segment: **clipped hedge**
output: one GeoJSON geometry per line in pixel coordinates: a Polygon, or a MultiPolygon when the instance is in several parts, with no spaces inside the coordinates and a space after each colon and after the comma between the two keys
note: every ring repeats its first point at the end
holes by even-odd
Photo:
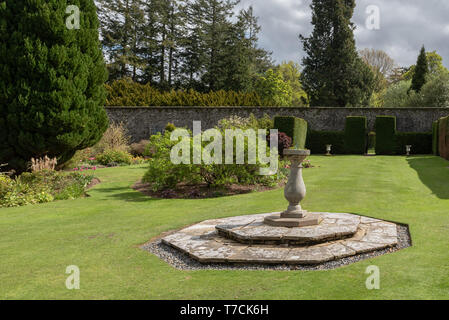
{"type": "Polygon", "coordinates": [[[307,132],[308,127],[307,122],[303,119],[295,117],[289,116],[276,116],[274,119],[274,128],[281,132],[285,133],[288,136],[293,139],[293,147],[297,149],[304,149],[306,144],[307,132]]]}
{"type": "Polygon", "coordinates": [[[439,141],[439,131],[438,124],[439,126],[439,121],[437,120],[438,121],[434,121],[432,127],[432,153],[437,156],[439,155],[439,147],[438,149],[439,141]]]}
{"type": "Polygon", "coordinates": [[[312,154],[326,154],[326,145],[331,144],[332,146],[331,154],[345,154],[345,147],[344,149],[345,142],[345,133],[342,131],[320,131],[308,130],[306,148],[311,150],[312,154]]]}
{"type": "Polygon", "coordinates": [[[432,133],[400,132],[401,133],[396,133],[395,137],[396,145],[396,149],[395,154],[402,155],[406,154],[406,145],[410,145],[412,146],[411,150],[411,154],[432,154],[432,133]]]}
{"type": "Polygon", "coordinates": [[[377,116],[375,124],[376,130],[376,145],[375,150],[377,155],[391,155],[395,154],[396,148],[396,141],[395,137],[396,133],[396,117],[392,116],[377,116]]]}
{"type": "Polygon", "coordinates": [[[257,93],[252,93],[229,91],[222,90],[213,92],[202,93],[192,90],[173,90],[165,92],[152,87],[148,84],[141,84],[128,79],[118,80],[106,85],[107,95],[106,105],[109,106],[218,106],[264,106],[263,101],[257,93]]]}
{"type": "Polygon", "coordinates": [[[441,118],[439,121],[438,129],[439,133],[439,150],[440,156],[448,160],[449,160],[449,117],[444,117],[446,118],[441,118]]]}
{"type": "Polygon", "coordinates": [[[352,154],[365,154],[367,150],[367,118],[360,116],[350,116],[346,118],[344,134],[344,145],[345,153],[352,154]]]}

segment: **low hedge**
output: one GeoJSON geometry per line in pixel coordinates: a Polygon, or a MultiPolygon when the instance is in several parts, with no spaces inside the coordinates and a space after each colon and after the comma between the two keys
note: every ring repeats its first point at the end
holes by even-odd
{"type": "Polygon", "coordinates": [[[360,116],[350,116],[346,118],[344,134],[344,145],[345,153],[350,154],[365,154],[367,150],[367,118],[360,116]]]}
{"type": "Polygon", "coordinates": [[[320,131],[308,130],[306,148],[311,150],[312,154],[326,154],[326,145],[331,144],[332,146],[331,154],[345,154],[345,147],[344,149],[345,142],[345,133],[341,131],[320,131]]]}
{"type": "Polygon", "coordinates": [[[439,155],[439,150],[438,146],[439,142],[439,130],[438,128],[439,122],[438,120],[433,122],[432,131],[432,153],[437,156],[439,155]]]}
{"type": "Polygon", "coordinates": [[[410,145],[412,146],[411,150],[411,154],[432,154],[432,133],[428,133],[400,132],[401,133],[396,133],[395,137],[396,149],[395,154],[402,155],[406,154],[406,145],[410,145]]]}
{"type": "Polygon", "coordinates": [[[376,132],[376,145],[375,150],[377,155],[391,155],[395,154],[396,148],[396,143],[395,139],[396,131],[396,117],[392,116],[377,116],[375,124],[376,132]]]}
{"type": "Polygon", "coordinates": [[[274,128],[292,138],[294,148],[299,149],[304,149],[306,144],[307,132],[308,127],[307,122],[303,119],[295,117],[289,116],[276,116],[274,119],[274,128]]]}
{"type": "Polygon", "coordinates": [[[193,90],[181,90],[161,91],[153,87],[149,84],[141,84],[128,79],[121,79],[105,85],[107,93],[107,98],[106,105],[109,106],[213,106],[217,107],[224,106],[265,106],[272,106],[273,102],[268,101],[265,103],[256,92],[243,92],[227,91],[221,90],[204,93],[193,90]]]}

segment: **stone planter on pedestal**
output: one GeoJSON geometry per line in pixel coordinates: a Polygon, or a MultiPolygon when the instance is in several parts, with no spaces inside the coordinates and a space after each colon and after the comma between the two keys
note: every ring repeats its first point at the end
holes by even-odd
{"type": "Polygon", "coordinates": [[[264,219],[265,224],[278,227],[301,227],[317,225],[321,222],[321,217],[318,215],[309,213],[301,207],[300,202],[305,198],[306,190],[302,175],[302,163],[310,154],[310,150],[295,150],[289,149],[284,151],[284,156],[291,162],[289,178],[284,190],[284,195],[289,203],[287,210],[279,214],[269,216],[264,219]]]}

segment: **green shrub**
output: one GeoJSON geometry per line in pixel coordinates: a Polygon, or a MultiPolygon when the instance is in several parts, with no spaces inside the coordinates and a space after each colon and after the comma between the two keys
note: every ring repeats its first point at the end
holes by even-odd
{"type": "MultiPolygon", "coordinates": [[[[287,171],[279,166],[278,174],[271,176],[263,176],[259,175],[259,168],[263,166],[256,158],[256,164],[248,164],[246,156],[244,164],[236,164],[236,155],[234,151],[234,164],[225,164],[225,154],[223,153],[222,164],[193,164],[193,143],[191,138],[190,147],[190,164],[173,164],[170,158],[171,148],[179,142],[170,140],[171,133],[167,131],[163,134],[159,133],[156,135],[151,136],[149,148],[152,150],[152,158],[149,162],[149,168],[142,180],[145,182],[150,183],[153,190],[156,191],[175,188],[180,183],[191,185],[206,184],[210,187],[220,187],[233,184],[246,185],[254,185],[258,184],[262,185],[273,186],[280,180],[286,177],[287,171]]],[[[244,153],[248,154],[249,141],[245,141],[244,153]]],[[[225,136],[224,129],[217,128],[225,136]]],[[[203,143],[203,148],[209,143],[203,143]]]]}
{"type": "Polygon", "coordinates": [[[12,179],[4,175],[0,175],[0,207],[12,207],[39,203],[50,202],[54,200],[62,200],[79,198],[85,194],[85,190],[94,177],[90,175],[85,175],[77,172],[69,173],[58,171],[43,170],[31,173],[24,173],[14,179],[12,179]]]}
{"type": "Polygon", "coordinates": [[[332,145],[332,149],[331,154],[344,154],[344,136],[345,138],[344,132],[332,131],[320,131],[308,130],[307,141],[306,148],[310,149],[312,154],[326,154],[326,145],[332,145]]]}
{"type": "Polygon", "coordinates": [[[406,150],[405,146],[408,145],[412,146],[411,150],[411,154],[432,154],[432,133],[421,133],[399,132],[395,134],[396,148],[395,154],[401,155],[406,154],[406,150]]]}
{"type": "Polygon", "coordinates": [[[346,118],[346,121],[344,133],[344,143],[345,153],[352,154],[365,154],[367,150],[367,121],[366,117],[357,117],[351,116],[346,118]]]}
{"type": "Polygon", "coordinates": [[[165,92],[160,91],[154,88],[149,84],[140,84],[128,79],[122,79],[105,86],[108,93],[106,105],[111,106],[204,106],[263,106],[262,100],[257,93],[252,93],[229,91],[222,90],[214,92],[202,93],[192,90],[185,91],[181,90],[173,90],[165,92]]]}
{"type": "Polygon", "coordinates": [[[274,119],[274,128],[279,130],[279,132],[283,132],[293,140],[293,145],[295,149],[304,149],[306,141],[307,135],[307,130],[308,126],[306,121],[300,118],[288,116],[287,117],[283,116],[276,116],[274,119]]]}
{"type": "Polygon", "coordinates": [[[440,118],[438,127],[439,129],[439,152],[440,156],[444,158],[449,160],[449,117],[440,118]]]}
{"type": "Polygon", "coordinates": [[[100,164],[104,165],[119,164],[123,164],[130,165],[132,162],[132,155],[125,151],[109,149],[110,150],[106,150],[102,153],[97,156],[96,159],[100,164]]]}
{"type": "Polygon", "coordinates": [[[41,0],[19,1],[1,0],[0,5],[0,124],[0,163],[8,163],[8,168],[20,173],[26,171],[31,158],[46,155],[50,158],[56,157],[60,166],[68,161],[77,151],[92,146],[100,139],[108,124],[108,118],[104,108],[106,95],[104,84],[108,77],[99,39],[99,24],[96,7],[94,1],[41,0]],[[79,6],[82,12],[78,31],[67,29],[65,9],[69,4],[79,6]]]}
{"type": "Polygon", "coordinates": [[[438,146],[439,142],[439,131],[438,124],[439,126],[439,122],[438,120],[433,122],[432,131],[432,151],[434,155],[438,156],[439,154],[439,150],[438,146]]]}
{"type": "Polygon", "coordinates": [[[376,132],[376,154],[381,155],[392,155],[395,153],[396,147],[395,137],[396,133],[396,117],[392,116],[377,116],[375,124],[376,132]]]}

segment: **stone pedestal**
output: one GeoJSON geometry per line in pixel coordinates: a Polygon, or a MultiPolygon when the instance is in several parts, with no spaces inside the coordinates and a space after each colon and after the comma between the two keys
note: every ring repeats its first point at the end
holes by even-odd
{"type": "Polygon", "coordinates": [[[284,151],[284,156],[291,162],[289,178],[284,190],[284,195],[289,203],[287,210],[278,215],[269,216],[264,220],[265,224],[272,226],[293,228],[294,227],[301,227],[317,225],[321,222],[319,215],[311,214],[301,208],[300,202],[305,198],[306,190],[302,175],[302,163],[310,154],[310,150],[295,150],[289,149],[284,151]]]}

